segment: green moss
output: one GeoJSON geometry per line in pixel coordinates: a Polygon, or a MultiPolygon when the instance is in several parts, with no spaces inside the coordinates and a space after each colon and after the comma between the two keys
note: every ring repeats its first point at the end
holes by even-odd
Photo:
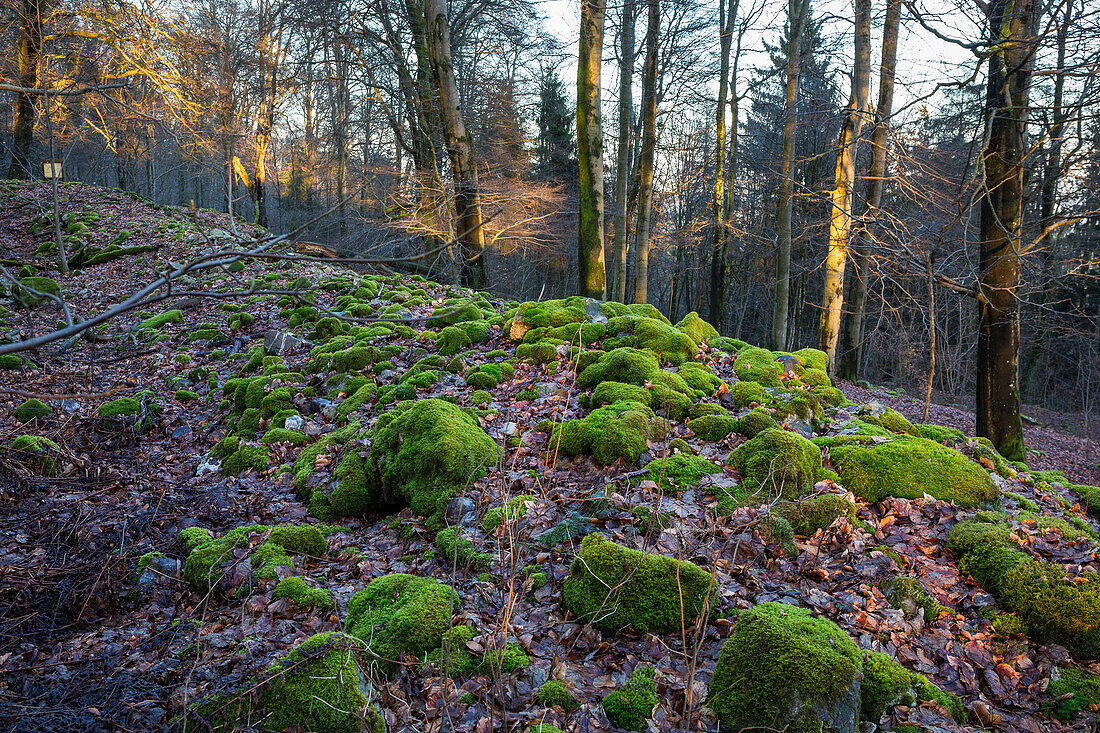
{"type": "Polygon", "coordinates": [[[1008,636],[1019,635],[1025,635],[1029,632],[1026,624],[1016,613],[1000,613],[993,617],[992,621],[994,629],[997,633],[1008,636]]]}
{"type": "MultiPolygon", "coordinates": [[[[598,355],[595,362],[585,367],[579,374],[576,385],[582,389],[591,389],[604,381],[613,381],[641,386],[656,372],[661,369],[657,360],[652,354],[632,348],[621,348],[598,355]]],[[[585,352],[598,354],[600,352],[585,352]]]]}
{"type": "MultiPolygon", "coordinates": [[[[479,407],[483,407],[488,404],[493,400],[493,396],[491,392],[484,390],[476,390],[471,397],[472,402],[479,407]]],[[[517,395],[517,399],[520,399],[519,395],[517,395]]]]}
{"type": "Polygon", "coordinates": [[[709,687],[709,704],[725,729],[736,730],[759,727],[802,733],[818,730],[829,722],[820,713],[834,707],[852,686],[861,670],[862,656],[858,646],[835,624],[804,609],[776,602],[766,602],[739,614],[732,636],[724,643],[709,687]]]}
{"type": "Polygon", "coordinates": [[[778,388],[781,384],[779,377],[783,370],[775,361],[775,355],[770,351],[761,348],[749,347],[739,352],[734,364],[734,370],[739,380],[743,382],[755,382],[765,387],[778,388]]]}
{"type": "Polygon", "coordinates": [[[15,438],[11,445],[11,450],[24,461],[35,465],[44,476],[53,476],[57,474],[56,463],[54,456],[60,454],[60,446],[55,442],[42,436],[22,435],[15,438]]]}
{"type": "Polygon", "coordinates": [[[837,518],[843,516],[854,517],[855,506],[843,496],[838,494],[819,494],[793,502],[779,502],[773,509],[774,513],[789,522],[795,535],[812,536],[816,531],[827,528],[837,518]]]}
{"type": "Polygon", "coordinates": [[[454,326],[445,326],[436,339],[437,348],[439,353],[443,355],[452,355],[457,353],[464,348],[470,346],[472,342],[466,331],[461,328],[454,326]]]}
{"type": "Polygon", "coordinates": [[[646,731],[646,723],[659,701],[656,690],[655,673],[653,666],[643,666],[635,669],[625,685],[604,697],[602,704],[611,724],[619,728],[634,731],[646,731]]]}
{"type": "Polygon", "coordinates": [[[499,456],[499,447],[478,425],[474,419],[452,403],[433,398],[420,400],[387,412],[379,420],[369,458],[368,471],[373,482],[380,490],[376,495],[381,506],[405,503],[419,514],[427,516],[437,515],[458,490],[483,476],[499,456]]]}
{"type": "Polygon", "coordinates": [[[727,413],[725,414],[705,414],[697,418],[691,419],[687,422],[687,426],[700,438],[707,441],[718,441],[735,432],[738,426],[738,419],[727,413]]]}
{"type": "Polygon", "coordinates": [[[924,438],[903,438],[873,446],[839,445],[831,448],[831,459],[839,474],[843,485],[865,501],[875,502],[890,496],[914,499],[927,494],[942,501],[952,501],[964,507],[973,507],[996,498],[998,491],[987,473],[983,468],[956,451],[924,438]]]}
{"type": "Polygon", "coordinates": [[[530,495],[520,495],[509,500],[505,506],[489,508],[482,521],[482,530],[491,535],[495,529],[500,526],[507,520],[520,516],[525,513],[526,503],[536,501],[535,497],[530,495]]]}
{"type": "Polygon", "coordinates": [[[183,320],[182,310],[172,309],[155,316],[146,319],[140,322],[137,327],[140,329],[158,329],[169,323],[177,323],[183,320]]]}
{"type": "Polygon", "coordinates": [[[272,664],[263,676],[271,681],[260,697],[261,705],[271,713],[264,723],[264,727],[273,730],[296,729],[326,731],[333,733],[355,733],[362,730],[362,720],[366,716],[370,730],[384,730],[385,726],[380,714],[370,707],[365,692],[364,671],[360,667],[361,644],[356,640],[338,632],[326,632],[312,636],[282,659],[272,664]]]}
{"type": "Polygon", "coordinates": [[[824,351],[813,348],[804,348],[792,353],[808,371],[810,369],[822,371],[827,371],[828,367],[828,356],[824,351]]]}
{"type": "Polygon", "coordinates": [[[273,592],[273,599],[285,598],[292,601],[301,608],[313,608],[325,610],[336,608],[331,594],[328,590],[311,586],[302,577],[292,576],[283,579],[276,586],[273,592]]]}
{"type": "Polygon", "coordinates": [[[624,347],[640,348],[655,354],[662,360],[676,365],[694,358],[698,351],[698,344],[685,333],[668,324],[667,319],[659,319],[629,315],[611,318],[607,323],[606,334],[603,340],[605,350],[612,350],[624,347]]]}
{"type": "Polygon", "coordinates": [[[436,536],[436,546],[444,563],[450,566],[477,569],[489,566],[492,560],[492,554],[478,552],[473,542],[465,537],[461,527],[448,527],[439,531],[436,536]]]}
{"type": "Polygon", "coordinates": [[[966,441],[966,435],[957,429],[931,424],[919,424],[916,427],[921,437],[932,440],[938,443],[944,443],[952,445],[966,441]]]}
{"type": "Polygon", "coordinates": [[[685,333],[697,344],[720,337],[718,331],[710,324],[701,318],[698,313],[693,311],[687,315],[677,323],[675,327],[685,333]]]}
{"type": "Polygon", "coordinates": [[[247,525],[231,530],[221,537],[215,537],[207,530],[195,527],[181,530],[179,539],[189,551],[183,570],[183,577],[197,592],[205,592],[216,585],[222,576],[225,566],[241,562],[246,556],[252,565],[259,566],[256,575],[262,578],[275,578],[275,566],[293,566],[288,554],[322,555],[327,547],[327,542],[316,527],[301,525],[247,525]],[[254,536],[264,539],[252,552],[239,557],[237,551],[249,546],[254,536]]]}
{"type": "Polygon", "coordinates": [[[703,457],[685,453],[676,453],[667,457],[655,459],[645,466],[648,470],[644,477],[657,483],[664,492],[674,494],[689,488],[699,487],[704,476],[723,472],[721,468],[703,457]]]}
{"type": "Polygon", "coordinates": [[[451,616],[458,608],[460,600],[451,588],[432,578],[423,578],[405,574],[391,574],[372,580],[365,588],[354,595],[349,603],[346,624],[348,632],[365,642],[379,670],[387,674],[392,673],[401,654],[415,655],[422,658],[425,652],[440,648],[443,635],[450,626],[451,616]]]}
{"type": "Polygon", "coordinates": [[[556,345],[552,343],[544,341],[533,343],[528,343],[520,344],[516,350],[516,357],[521,361],[539,364],[543,364],[556,361],[558,355],[556,345]]]}
{"type": "Polygon", "coordinates": [[[912,706],[924,700],[932,700],[945,707],[956,720],[965,720],[965,711],[960,700],[953,695],[944,692],[931,683],[922,675],[911,672],[887,655],[872,651],[864,651],[863,656],[863,679],[861,687],[861,719],[877,723],[888,710],[897,704],[912,706]]]}
{"type": "Polygon", "coordinates": [[[431,328],[448,326],[467,321],[482,320],[486,316],[474,301],[467,300],[454,303],[435,309],[427,320],[426,325],[431,328]]]}
{"type": "Polygon", "coordinates": [[[702,612],[710,592],[712,578],[708,572],[693,564],[629,549],[608,540],[598,534],[590,534],[585,538],[563,586],[563,604],[584,622],[591,622],[599,629],[609,632],[628,627],[639,631],[666,632],[679,631],[702,612]]]}
{"type": "Polygon", "coordinates": [[[377,384],[372,381],[368,381],[357,389],[338,406],[337,411],[337,417],[342,420],[346,420],[352,413],[358,411],[373,400],[377,392],[377,384]]]}
{"type": "Polygon", "coordinates": [[[753,404],[764,405],[768,403],[770,396],[763,386],[756,382],[750,381],[739,381],[732,386],[730,390],[730,397],[734,406],[740,409],[742,409],[752,406],[753,404]]]}
{"type": "Polygon", "coordinates": [[[753,438],[766,430],[780,427],[778,422],[773,418],[771,413],[762,408],[754,408],[743,416],[737,420],[736,432],[749,438],[753,438]]]}
{"type": "Polygon", "coordinates": [[[728,462],[744,476],[744,484],[747,492],[763,491],[772,496],[781,496],[790,499],[809,493],[818,477],[822,467],[821,451],[818,447],[798,434],[781,429],[773,428],[764,431],[738,447],[730,454],[728,462]]]}
{"type": "Polygon", "coordinates": [[[52,411],[50,407],[43,402],[35,398],[31,398],[19,405],[13,412],[15,419],[21,423],[26,423],[34,420],[48,417],[52,411]]]}
{"type": "Polygon", "coordinates": [[[251,468],[260,473],[267,468],[270,455],[267,447],[246,445],[240,447],[237,451],[226,457],[222,463],[222,470],[227,475],[238,475],[251,468]]]}
{"type": "Polygon", "coordinates": [[[0,370],[13,370],[18,369],[23,365],[23,361],[17,354],[2,354],[0,357],[0,370]]]}
{"type": "Polygon", "coordinates": [[[632,463],[636,462],[647,449],[649,440],[662,438],[667,428],[665,421],[657,417],[650,408],[640,403],[623,401],[596,409],[583,419],[573,420],[554,426],[551,438],[551,446],[569,455],[590,455],[600,464],[609,465],[620,457],[632,463]]]}
{"type": "Polygon", "coordinates": [[[575,710],[581,705],[562,681],[558,680],[548,680],[537,691],[535,698],[538,703],[545,707],[560,707],[567,713],[575,710]]]}
{"type": "Polygon", "coordinates": [[[935,598],[925,590],[919,579],[907,576],[898,576],[885,580],[879,587],[894,608],[905,610],[916,609],[920,610],[925,621],[931,622],[948,609],[937,602],[935,598]]]}
{"type": "Polygon", "coordinates": [[[47,277],[37,276],[20,277],[18,283],[23,287],[14,286],[11,292],[16,301],[30,307],[52,301],[47,295],[60,296],[61,289],[57,281],[47,277]],[[40,296],[29,292],[32,290],[45,294],[40,296]]]}
{"type": "Polygon", "coordinates": [[[605,381],[598,384],[591,394],[590,405],[596,407],[621,401],[633,401],[650,407],[650,391],[640,386],[612,381],[605,381]]]}
{"type": "Polygon", "coordinates": [[[1041,703],[1041,708],[1051,716],[1063,721],[1073,720],[1081,711],[1094,706],[1100,706],[1100,677],[1076,668],[1059,666],[1051,676],[1051,681],[1047,689],[1047,695],[1050,699],[1041,703]]]}

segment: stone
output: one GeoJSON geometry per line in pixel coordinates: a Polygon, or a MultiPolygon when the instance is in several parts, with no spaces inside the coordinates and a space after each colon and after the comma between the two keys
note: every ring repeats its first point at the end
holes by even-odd
{"type": "Polygon", "coordinates": [[[301,339],[289,333],[276,330],[270,330],[265,333],[264,340],[264,348],[269,354],[282,355],[289,351],[293,351],[302,343],[301,339]]]}
{"type": "Polygon", "coordinates": [[[476,506],[470,498],[462,496],[451,499],[447,504],[444,511],[444,518],[449,526],[467,526],[466,521],[468,515],[474,513],[476,519],[476,506]]]}
{"type": "Polygon", "coordinates": [[[181,426],[172,431],[171,438],[174,440],[181,440],[190,437],[193,431],[191,427],[187,425],[181,426]]]}
{"type": "Polygon", "coordinates": [[[290,415],[284,419],[284,428],[290,430],[301,430],[305,425],[305,420],[299,415],[290,415]]]}

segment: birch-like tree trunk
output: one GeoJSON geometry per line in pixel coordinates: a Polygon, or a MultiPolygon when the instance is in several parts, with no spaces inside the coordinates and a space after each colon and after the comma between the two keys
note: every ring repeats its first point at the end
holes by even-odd
{"type": "Polygon", "coordinates": [[[1035,0],[992,0],[987,9],[990,39],[995,42],[990,56],[984,115],[988,137],[982,153],[983,184],[980,208],[979,273],[976,418],[976,435],[989,438],[1000,453],[1010,460],[1024,460],[1025,449],[1020,412],[1018,361],[1020,340],[1019,292],[1021,268],[1021,227],[1024,204],[1024,177],[1027,148],[1026,129],[1035,40],[1035,28],[1040,10],[1035,0]]]}
{"type": "Polygon", "coordinates": [[[633,98],[632,94],[634,59],[635,27],[634,0],[624,0],[620,46],[620,73],[618,119],[619,124],[616,157],[614,240],[615,263],[613,300],[625,303],[627,256],[628,258],[629,219],[627,211],[628,186],[630,174],[630,155],[633,126],[633,98]]]}
{"type": "Polygon", "coordinates": [[[778,191],[776,275],[772,336],[772,348],[777,349],[786,349],[790,286],[791,234],[794,150],[797,132],[796,121],[802,32],[809,10],[810,0],[788,0],[787,41],[787,75],[785,89],[785,113],[782,145],[780,186],[778,191]]]}
{"type": "Polygon", "coordinates": [[[824,271],[824,291],[818,338],[818,347],[829,356],[829,373],[834,375],[844,299],[844,279],[853,217],[852,212],[856,179],[855,168],[859,139],[867,110],[869,92],[871,0],[854,0],[855,20],[854,62],[852,88],[846,116],[839,133],[834,188],[831,193],[830,232],[824,271]]]}
{"type": "Polygon", "coordinates": [[[642,143],[639,159],[638,219],[635,244],[636,262],[633,303],[647,303],[648,268],[652,217],[653,176],[656,141],[656,105],[657,46],[659,27],[659,0],[648,0],[648,24],[646,36],[646,54],[643,87],[642,143]]]}
{"type": "MultiPolygon", "coordinates": [[[[881,204],[887,164],[889,119],[892,113],[901,0],[888,0],[884,25],[880,64],[878,100],[875,112],[875,128],[871,137],[872,159],[868,173],[866,211],[873,218],[881,204]]],[[[864,320],[868,288],[869,242],[876,234],[872,224],[862,236],[857,237],[851,249],[853,272],[849,280],[848,308],[846,317],[844,339],[845,347],[838,357],[837,373],[841,376],[853,380],[857,378],[862,357],[864,320]]]]}
{"type": "Polygon", "coordinates": [[[606,282],[604,242],[603,139],[601,125],[601,71],[604,28],[605,0],[582,0],[577,81],[577,126],[579,173],[578,274],[580,295],[600,299],[606,298],[606,282]]]}
{"type": "Polygon", "coordinates": [[[433,75],[435,81],[445,141],[452,167],[455,205],[455,227],[459,248],[459,280],[464,287],[483,288],[488,285],[487,268],[483,254],[484,240],[473,140],[464,124],[451,56],[450,38],[445,0],[426,0],[425,7],[428,29],[428,44],[433,75]]]}

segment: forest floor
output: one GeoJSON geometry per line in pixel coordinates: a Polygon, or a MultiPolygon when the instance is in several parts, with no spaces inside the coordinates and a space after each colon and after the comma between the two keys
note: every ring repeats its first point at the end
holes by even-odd
{"type": "MultiPolygon", "coordinates": [[[[128,313],[57,353],[56,344],[29,353],[20,368],[0,372],[0,447],[27,433],[49,437],[58,474],[47,478],[12,453],[0,450],[0,732],[175,730],[197,703],[220,693],[236,695],[297,644],[316,633],[341,630],[350,596],[389,572],[434,577],[452,586],[461,600],[452,622],[476,626],[483,646],[504,637],[521,645],[531,664],[512,673],[449,679],[407,660],[402,672],[375,681],[376,699],[390,731],[526,731],[540,721],[570,731],[613,730],[600,701],[642,663],[655,666],[659,702],[645,726],[652,730],[717,731],[719,722],[705,705],[708,684],[735,612],[774,599],[802,606],[833,620],[863,648],[883,651],[962,700],[967,720],[958,723],[936,702],[895,706],[882,721],[884,729],[909,724],[920,730],[1095,731],[1095,704],[1067,722],[1049,716],[1051,678],[1067,667],[1100,670],[1060,646],[994,630],[995,600],[964,573],[944,543],[949,528],[975,512],[929,497],[857,503],[856,515],[781,547],[762,536],[759,507],[743,506],[723,515],[710,489],[734,485],[742,478],[722,460],[745,436],[704,441],[680,421],[634,465],[620,459],[607,466],[556,452],[538,423],[583,416],[575,372],[563,354],[546,365],[516,361],[514,377],[501,381],[476,417],[481,428],[507,450],[502,461],[462,492],[478,516],[472,537],[487,566],[458,567],[437,555],[434,528],[407,508],[392,516],[334,517],[323,554],[294,558],[298,569],[335,598],[335,610],[308,609],[271,595],[275,580],[233,577],[235,593],[198,592],[181,575],[187,552],[177,539],[181,529],[200,526],[218,533],[246,524],[316,523],[281,464],[293,463],[300,449],[288,443],[271,444],[267,467],[225,476],[209,454],[233,426],[220,392],[270,330],[305,334],[315,325],[291,326],[275,295],[236,299],[255,320],[230,327],[226,298],[168,298],[150,312],[179,307],[183,319],[162,325],[163,340],[150,339],[135,327],[149,314],[128,313]],[[692,561],[714,574],[717,608],[694,635],[599,631],[562,608],[562,589],[579,542],[546,540],[551,530],[576,521],[629,547],[692,561]],[[645,459],[668,455],[673,437],[722,468],[700,487],[677,494],[638,478],[645,459]],[[879,584],[901,575],[912,576],[945,608],[933,621],[890,605],[879,584]],[[149,428],[98,416],[101,404],[150,390],[161,408],[149,428]],[[485,511],[521,494],[532,497],[521,516],[488,533],[479,529],[485,511]],[[535,693],[548,679],[562,680],[581,706],[573,711],[538,704],[535,693]],[[49,402],[50,415],[21,424],[13,410],[30,396],[49,402]],[[641,523],[638,507],[657,509],[671,522],[641,523]],[[138,561],[149,552],[164,553],[151,574],[138,561]],[[548,582],[536,588],[530,568],[543,572],[548,582]]],[[[170,264],[230,244],[230,222],[222,214],[157,207],[124,192],[70,184],[63,188],[62,211],[97,214],[85,229],[73,225],[73,244],[104,249],[126,231],[124,246],[150,248],[58,277],[44,248],[51,229],[34,226],[50,208],[44,188],[10,182],[0,185],[0,257],[13,275],[26,262],[60,281],[73,311],[86,317],[126,298],[170,264]]],[[[1090,526],[1092,534],[1067,537],[1029,520],[1013,529],[1034,555],[1082,573],[1097,569],[1096,522],[1071,488],[1035,483],[1023,474],[1004,481],[1003,511],[1016,516],[1025,504],[1043,516],[1072,517],[1090,526]]],[[[306,276],[319,307],[336,310],[343,268],[316,262],[258,262],[195,279],[190,287],[247,289],[253,279],[279,290],[306,276]]],[[[1100,445],[1048,428],[1028,427],[1029,466],[1062,469],[1074,482],[1098,484],[1100,445]]],[[[442,307],[456,288],[406,279],[372,308],[392,307],[412,324],[442,307]]],[[[415,330],[385,337],[392,364],[374,375],[385,386],[435,347],[415,330]]],[[[42,333],[63,317],[56,306],[0,313],[0,335],[42,333]]],[[[307,436],[331,434],[343,416],[298,394],[307,436]]],[[[464,355],[468,374],[498,349],[513,358],[517,347],[498,326],[464,355]]],[[[923,407],[914,400],[842,384],[849,400],[891,405],[916,422],[923,407]]],[[[474,391],[459,374],[447,374],[415,395],[446,397],[473,409],[474,391]]],[[[936,405],[930,422],[972,431],[972,415],[936,405]]],[[[698,358],[731,384],[734,355],[703,351],[698,358]]],[[[391,407],[367,402],[354,414],[371,426],[391,407]]],[[[291,369],[305,369],[310,349],[302,347],[283,356],[291,369]]],[[[327,477],[336,456],[320,454],[314,467],[327,477]]],[[[190,729],[211,729],[203,715],[192,714],[190,729]]],[[[822,480],[814,491],[844,493],[835,483],[822,480]]],[[[306,382],[324,393],[323,374],[306,382]]],[[[844,410],[832,414],[832,425],[844,424],[844,410]]]]}

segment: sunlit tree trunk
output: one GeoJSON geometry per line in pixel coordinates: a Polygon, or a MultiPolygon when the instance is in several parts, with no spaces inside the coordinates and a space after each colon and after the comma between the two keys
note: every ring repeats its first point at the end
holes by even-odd
{"type": "MultiPolygon", "coordinates": [[[[38,69],[42,46],[42,20],[40,0],[23,0],[16,50],[19,85],[31,90],[38,87],[38,69]]],[[[33,136],[36,118],[36,112],[33,95],[19,92],[16,96],[13,136],[12,156],[7,177],[14,179],[28,179],[33,177],[30,157],[33,145],[33,136]]]]}
{"type": "MultiPolygon", "coordinates": [[[[875,128],[871,137],[872,159],[868,176],[866,210],[869,216],[874,216],[881,204],[888,152],[888,132],[893,100],[901,0],[888,0],[883,32],[878,99],[875,114],[875,128]]],[[[856,379],[862,358],[864,319],[868,289],[867,284],[869,261],[868,240],[874,237],[874,228],[869,226],[866,235],[858,238],[851,250],[853,271],[849,280],[848,307],[845,325],[844,349],[837,359],[837,373],[844,378],[856,379]]]]}
{"type": "Polygon", "coordinates": [[[824,271],[824,291],[817,346],[829,356],[829,373],[834,374],[844,298],[844,278],[848,252],[848,242],[852,227],[855,179],[855,168],[859,139],[867,110],[869,92],[871,0],[855,0],[855,31],[853,80],[847,115],[842,125],[838,141],[834,189],[831,193],[830,232],[824,271]]]}
{"type": "MultiPolygon", "coordinates": [[[[720,63],[718,92],[715,122],[716,139],[715,156],[715,173],[712,203],[712,239],[710,295],[710,321],[716,328],[721,329],[724,321],[725,286],[729,236],[726,199],[726,124],[728,83],[733,24],[737,5],[736,0],[731,0],[728,17],[726,11],[726,0],[719,0],[720,63]]],[[[736,128],[736,117],[732,123],[736,128]]]]}
{"type": "Polygon", "coordinates": [[[979,327],[977,355],[976,435],[989,438],[1001,454],[1011,460],[1024,460],[1025,450],[1020,412],[1018,363],[1020,336],[1019,290],[1021,266],[1020,239],[1023,208],[1026,128],[1038,9],[1035,0],[993,0],[988,7],[989,37],[997,42],[989,58],[988,80],[984,114],[988,138],[982,152],[983,186],[980,203],[979,284],[979,327]]]}
{"type": "Polygon", "coordinates": [[[659,27],[659,0],[648,0],[648,20],[643,88],[642,144],[639,159],[638,219],[635,244],[636,262],[633,303],[647,303],[648,265],[652,219],[653,177],[656,140],[656,100],[657,46],[659,27]]]}
{"type": "Polygon", "coordinates": [[[483,254],[484,240],[473,139],[464,125],[452,62],[450,39],[445,0],[426,0],[425,9],[428,27],[428,44],[445,139],[452,168],[455,204],[455,229],[459,247],[459,280],[464,287],[483,288],[488,286],[487,267],[483,254]]]}
{"type": "Polygon", "coordinates": [[[619,124],[616,158],[614,241],[615,263],[613,300],[625,302],[627,258],[630,220],[627,213],[628,181],[630,173],[630,156],[633,121],[633,108],[632,93],[634,58],[634,35],[635,27],[634,0],[624,0],[620,48],[620,73],[618,119],[619,124]]]}
{"type": "Polygon", "coordinates": [[[771,346],[776,349],[786,349],[790,285],[791,235],[794,148],[797,132],[796,121],[802,31],[809,9],[810,0],[788,0],[787,39],[787,70],[785,90],[785,113],[782,146],[780,185],[778,195],[775,298],[771,346]]]}
{"type": "Polygon", "coordinates": [[[604,243],[603,141],[601,126],[601,68],[604,27],[605,0],[582,0],[577,83],[577,123],[579,174],[578,273],[580,295],[603,300],[606,294],[606,281],[604,243]]]}

